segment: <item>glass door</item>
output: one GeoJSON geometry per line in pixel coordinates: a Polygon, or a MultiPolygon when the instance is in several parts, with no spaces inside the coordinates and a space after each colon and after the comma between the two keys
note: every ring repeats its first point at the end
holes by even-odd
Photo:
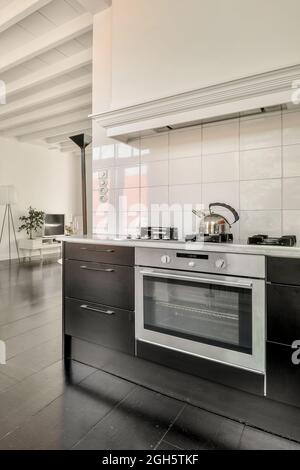
{"type": "Polygon", "coordinates": [[[230,350],[242,352],[251,355],[253,350],[252,315],[252,293],[251,284],[223,281],[219,279],[212,279],[194,278],[190,276],[155,273],[143,276],[143,326],[144,330],[157,332],[192,341],[216,346],[230,350]]]}

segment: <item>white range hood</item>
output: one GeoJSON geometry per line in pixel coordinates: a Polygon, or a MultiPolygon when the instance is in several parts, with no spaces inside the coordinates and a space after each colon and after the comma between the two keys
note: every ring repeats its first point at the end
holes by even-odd
{"type": "Polygon", "coordinates": [[[288,106],[295,106],[292,102],[294,96],[300,86],[300,65],[289,67],[212,86],[150,101],[91,115],[101,127],[105,128],[107,136],[125,142],[139,136],[155,134],[164,130],[184,127],[198,124],[202,122],[218,120],[222,118],[231,117],[247,112],[253,113],[262,109],[284,104],[288,106]]]}

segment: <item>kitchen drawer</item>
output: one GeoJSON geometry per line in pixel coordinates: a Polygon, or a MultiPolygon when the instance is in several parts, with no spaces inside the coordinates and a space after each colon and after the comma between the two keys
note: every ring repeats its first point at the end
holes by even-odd
{"type": "Polygon", "coordinates": [[[292,355],[294,351],[291,347],[268,342],[267,345],[267,397],[282,402],[300,407],[300,364],[296,365],[292,363],[292,355]]]}
{"type": "Polygon", "coordinates": [[[275,283],[291,285],[300,285],[300,259],[273,257],[267,257],[267,281],[275,283]]]}
{"type": "Polygon", "coordinates": [[[134,248],[132,247],[106,245],[86,244],[82,244],[66,242],[64,250],[64,255],[65,259],[72,259],[77,260],[98,262],[115,264],[119,265],[134,266],[134,248]]]}
{"type": "Polygon", "coordinates": [[[105,264],[71,260],[66,260],[64,268],[65,272],[65,296],[102,304],[125,309],[126,310],[134,310],[134,268],[125,266],[111,265],[105,264]]]}
{"type": "Polygon", "coordinates": [[[134,345],[135,341],[134,326],[134,312],[109,307],[97,304],[85,303],[81,301],[70,299],[65,299],[65,334],[83,339],[100,345],[114,349],[134,355],[134,345]]]}
{"type": "Polygon", "coordinates": [[[267,340],[285,344],[290,346],[295,339],[300,339],[300,287],[294,286],[286,286],[274,284],[269,284],[267,287],[267,340]]]}

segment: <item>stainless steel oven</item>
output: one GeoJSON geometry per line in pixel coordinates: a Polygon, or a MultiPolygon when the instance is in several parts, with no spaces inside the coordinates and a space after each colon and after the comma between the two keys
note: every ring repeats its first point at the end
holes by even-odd
{"type": "Polygon", "coordinates": [[[238,254],[180,250],[181,251],[144,248],[136,248],[136,339],[204,358],[265,374],[265,262],[263,256],[238,254]]]}

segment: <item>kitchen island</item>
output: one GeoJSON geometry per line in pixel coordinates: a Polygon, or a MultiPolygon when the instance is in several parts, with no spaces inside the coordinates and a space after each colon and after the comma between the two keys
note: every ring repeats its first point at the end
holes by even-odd
{"type": "MultiPolygon", "coordinates": [[[[292,343],[300,337],[300,246],[282,247],[249,245],[233,243],[222,244],[169,241],[135,240],[101,237],[65,237],[64,242],[63,300],[64,310],[64,354],[66,362],[72,359],[104,369],[113,367],[117,374],[134,381],[134,365],[139,358],[156,363],[199,377],[299,407],[300,367],[292,362],[292,343]],[[209,296],[207,306],[213,304],[215,309],[223,302],[222,315],[217,309],[204,314],[215,322],[215,343],[206,333],[206,338],[201,338],[208,353],[196,354],[183,347],[192,343],[197,349],[200,339],[191,330],[201,323],[201,328],[207,328],[207,320],[203,321],[203,304],[200,310],[188,302],[195,296],[195,285],[200,286],[208,283],[208,288],[197,296],[209,296]],[[158,326],[154,321],[161,313],[151,309],[157,306],[157,300],[149,302],[151,315],[141,321],[141,312],[151,293],[158,293],[159,303],[167,312],[158,326]],[[157,335],[158,340],[141,340],[137,335],[137,325],[141,323],[157,335]],[[174,270],[165,281],[150,283],[151,270],[161,261],[161,268],[155,277],[166,277],[164,273],[174,270]],[[182,303],[191,326],[186,331],[186,325],[177,322],[183,311],[182,303]],[[195,260],[203,266],[201,279],[196,278],[195,260]],[[145,269],[140,254],[145,248],[149,254],[145,269]],[[143,292],[143,284],[137,284],[140,271],[147,281],[143,292]],[[213,349],[224,353],[224,359],[210,353],[213,349]],[[177,296],[177,290],[188,283],[189,287],[177,296]],[[173,322],[173,331],[167,332],[166,325],[173,322]],[[243,266],[244,274],[237,270],[237,262],[243,266]],[[217,324],[222,316],[224,326],[220,329],[217,324]],[[183,260],[187,276],[178,263],[183,260]],[[174,347],[174,336],[178,337],[178,347],[174,347]],[[227,342],[231,343],[232,357],[228,347],[227,342]],[[170,304],[175,311],[170,316],[170,304]],[[252,301],[247,294],[252,291],[252,301]],[[255,359],[251,367],[251,355],[255,359]],[[236,356],[241,362],[234,363],[236,356]],[[224,264],[226,269],[223,281],[224,264]]],[[[148,376],[148,387],[153,382],[148,376]]]]}

